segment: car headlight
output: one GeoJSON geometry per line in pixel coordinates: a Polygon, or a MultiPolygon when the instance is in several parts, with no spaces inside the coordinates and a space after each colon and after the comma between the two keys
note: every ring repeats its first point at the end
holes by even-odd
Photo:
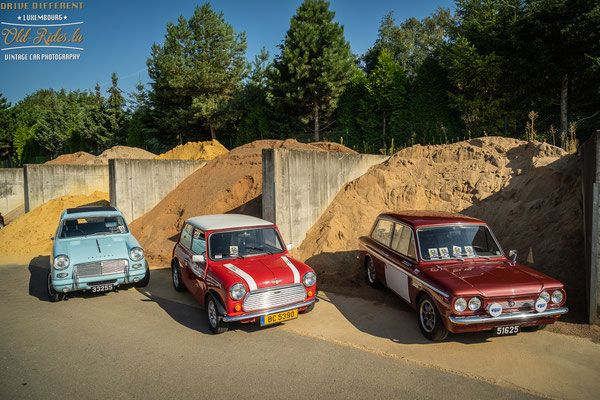
{"type": "Polygon", "coordinates": [[[131,260],[135,261],[139,261],[143,259],[144,257],[144,252],[142,248],[138,247],[135,247],[130,250],[130,256],[131,260]]]}
{"type": "Polygon", "coordinates": [[[311,271],[310,271],[303,275],[303,283],[305,287],[309,287],[313,286],[316,282],[317,278],[315,273],[311,271]]]}
{"type": "Polygon", "coordinates": [[[543,291],[539,296],[541,298],[547,303],[551,302],[550,301],[550,296],[548,292],[547,291],[543,291]]]}
{"type": "Polygon", "coordinates": [[[461,312],[465,311],[467,307],[467,303],[465,299],[463,298],[458,298],[454,303],[454,309],[459,312],[461,312]]]}
{"type": "Polygon", "coordinates": [[[60,255],[56,257],[55,256],[53,265],[55,270],[63,270],[69,267],[70,263],[69,257],[66,255],[60,255]]]}
{"type": "Polygon", "coordinates": [[[471,311],[475,311],[479,309],[481,306],[481,301],[478,297],[474,297],[470,299],[468,303],[468,307],[471,311]]]}
{"type": "Polygon", "coordinates": [[[245,296],[246,292],[246,288],[243,284],[239,283],[235,283],[230,289],[230,295],[231,299],[236,300],[240,300],[245,296]]]}
{"type": "Polygon", "coordinates": [[[560,304],[563,300],[564,296],[561,290],[556,290],[552,292],[551,299],[552,303],[556,304],[560,304]]]}

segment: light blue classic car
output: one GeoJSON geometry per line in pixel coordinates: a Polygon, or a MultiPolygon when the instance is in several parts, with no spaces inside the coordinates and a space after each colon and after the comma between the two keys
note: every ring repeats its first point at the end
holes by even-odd
{"type": "Polygon", "coordinates": [[[150,278],[149,268],[143,250],[129,230],[122,213],[113,207],[81,207],[64,209],[55,235],[48,276],[47,288],[50,301],[56,302],[62,299],[66,293],[74,291],[89,291],[93,293],[110,291],[120,285],[132,283],[139,287],[147,286],[150,278]]]}

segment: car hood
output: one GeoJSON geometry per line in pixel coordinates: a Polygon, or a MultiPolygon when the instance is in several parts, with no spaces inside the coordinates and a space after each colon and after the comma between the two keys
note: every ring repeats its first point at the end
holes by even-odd
{"type": "Polygon", "coordinates": [[[267,256],[249,257],[241,259],[230,260],[223,264],[223,268],[232,279],[238,281],[246,281],[244,277],[235,272],[235,267],[250,276],[255,282],[258,289],[274,286],[296,283],[300,283],[302,278],[302,269],[297,262],[290,257],[278,255],[267,256]],[[234,265],[234,270],[227,268],[228,265],[234,265]],[[297,272],[297,274],[294,273],[294,267],[297,272]],[[290,265],[286,262],[286,258],[290,265]]]}
{"type": "Polygon", "coordinates": [[[456,264],[439,264],[430,268],[425,272],[433,279],[439,282],[453,293],[458,295],[478,293],[485,297],[515,296],[539,293],[542,289],[544,276],[518,264],[514,266],[504,261],[498,262],[468,262],[456,264]]]}
{"type": "Polygon", "coordinates": [[[62,240],[55,250],[55,254],[68,254],[72,265],[80,263],[91,262],[112,259],[129,259],[129,247],[126,238],[122,236],[94,236],[92,237],[62,240]]]}

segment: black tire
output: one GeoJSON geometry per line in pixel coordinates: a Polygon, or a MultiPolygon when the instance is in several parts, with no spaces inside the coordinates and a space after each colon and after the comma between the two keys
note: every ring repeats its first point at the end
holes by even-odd
{"type": "Polygon", "coordinates": [[[302,314],[308,313],[312,311],[314,309],[315,303],[313,303],[307,307],[304,311],[301,311],[302,314]]]}
{"type": "Polygon", "coordinates": [[[208,295],[206,301],[206,310],[207,320],[210,328],[213,334],[220,334],[226,332],[228,329],[228,323],[223,322],[222,319],[223,317],[219,314],[216,301],[212,295],[208,295]]]}
{"type": "Polygon", "coordinates": [[[185,289],[185,287],[182,281],[181,272],[178,261],[174,260],[172,263],[172,282],[175,290],[179,292],[183,292],[185,289]]]}
{"type": "Polygon", "coordinates": [[[531,326],[523,327],[523,330],[531,332],[534,332],[545,329],[548,326],[545,324],[541,324],[539,325],[535,325],[531,326]]]}
{"type": "Polygon", "coordinates": [[[374,265],[371,257],[367,257],[365,261],[366,273],[366,277],[368,284],[374,288],[378,288],[381,287],[381,284],[376,273],[374,265]]]}
{"type": "Polygon", "coordinates": [[[65,296],[63,293],[57,292],[54,289],[51,283],[51,272],[49,269],[47,277],[47,291],[50,303],[51,302],[57,302],[63,300],[64,296],[65,296]]]}
{"type": "Polygon", "coordinates": [[[419,300],[417,311],[418,324],[422,333],[428,340],[435,341],[442,341],[447,337],[448,331],[444,325],[440,315],[436,307],[434,302],[429,295],[423,294],[419,300]]]}
{"type": "Polygon", "coordinates": [[[150,272],[149,267],[147,261],[145,264],[145,275],[143,279],[134,284],[136,288],[137,287],[146,287],[148,284],[150,280],[150,272]]]}

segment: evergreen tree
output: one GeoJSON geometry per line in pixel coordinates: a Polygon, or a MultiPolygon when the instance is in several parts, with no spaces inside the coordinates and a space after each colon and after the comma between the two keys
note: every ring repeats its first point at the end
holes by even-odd
{"type": "Polygon", "coordinates": [[[12,122],[13,118],[11,110],[11,104],[0,92],[0,159],[8,159],[12,150],[12,139],[13,133],[11,132],[12,126],[12,122]]]}
{"type": "Polygon", "coordinates": [[[150,96],[155,113],[165,143],[199,138],[198,132],[204,127],[208,127],[212,138],[217,139],[216,129],[220,122],[222,108],[231,97],[246,72],[246,62],[244,56],[247,47],[245,33],[236,34],[232,26],[224,21],[223,12],[216,12],[207,3],[197,7],[189,20],[180,15],[177,24],[168,23],[163,45],[153,44],[151,55],[147,62],[152,89],[150,96]]]}
{"type": "Polygon", "coordinates": [[[274,103],[279,107],[280,115],[291,117],[291,124],[295,120],[305,123],[312,119],[314,139],[320,141],[320,123],[329,118],[337,106],[337,102],[352,75],[353,67],[353,60],[348,42],[344,39],[343,26],[333,21],[335,13],[329,9],[329,2],[322,0],[304,0],[290,21],[290,27],[286,34],[283,44],[279,46],[281,53],[275,58],[272,93],[274,103]]]}

